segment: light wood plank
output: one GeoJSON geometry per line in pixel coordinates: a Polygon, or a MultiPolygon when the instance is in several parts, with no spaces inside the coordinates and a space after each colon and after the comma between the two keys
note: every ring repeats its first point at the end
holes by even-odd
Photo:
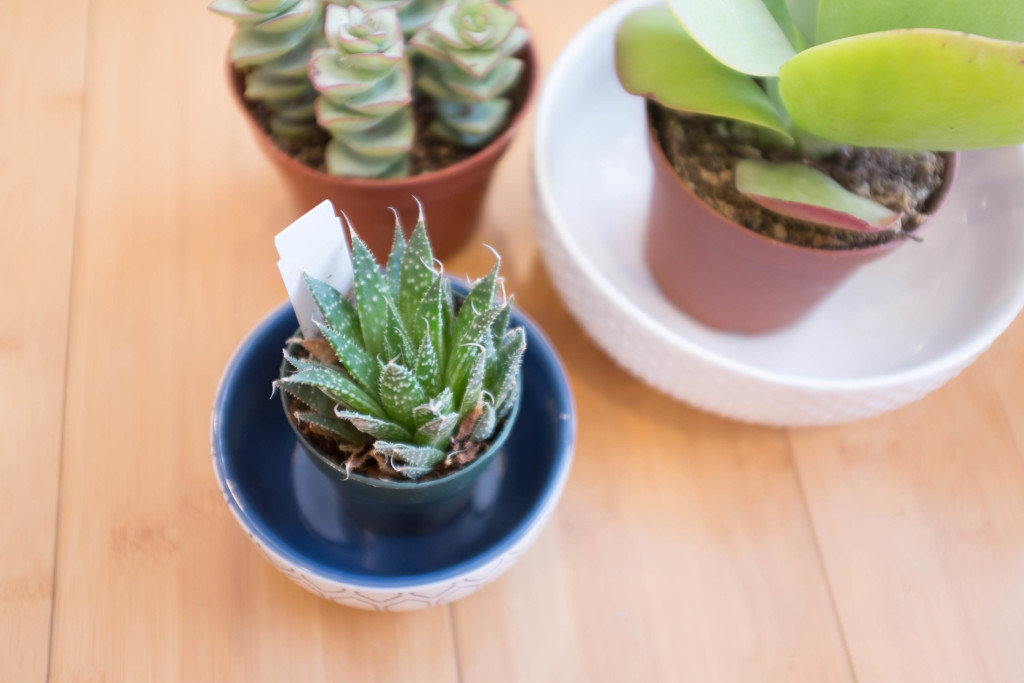
{"type": "Polygon", "coordinates": [[[541,304],[552,296],[546,278],[540,277],[524,298],[563,352],[577,395],[581,430],[576,462],[562,506],[538,547],[494,586],[455,605],[459,657],[465,681],[778,680],[851,681],[848,663],[782,431],[739,426],[692,411],[661,397],[612,367],[557,306],[541,304]]]}
{"type": "Polygon", "coordinates": [[[0,193],[3,248],[0,252],[0,403],[0,520],[0,548],[4,548],[0,575],[0,681],[40,681],[46,678],[51,616],[71,261],[83,94],[87,0],[68,0],[57,3],[12,3],[4,8],[0,31],[0,193]]]}
{"type": "MultiPolygon", "coordinates": [[[[792,443],[858,680],[864,683],[876,681],[1014,681],[1024,679],[1024,511],[1024,465],[1008,414],[1019,424],[1023,403],[1003,403],[989,378],[990,374],[1018,374],[1024,362],[1019,337],[937,393],[895,414],[840,429],[793,432],[792,443]]],[[[1024,331],[1018,324],[1014,336],[1024,331]]]]}
{"type": "Polygon", "coordinates": [[[57,681],[312,681],[452,681],[457,678],[449,612],[445,608],[393,617],[346,610],[313,597],[281,576],[252,548],[223,504],[209,464],[208,423],[216,382],[231,352],[246,331],[285,296],[275,270],[272,235],[294,218],[286,194],[250,138],[225,89],[222,66],[230,28],[226,21],[205,13],[205,2],[171,3],[152,0],[128,3],[101,0],[95,3],[79,241],[76,256],[68,388],[68,409],[52,671],[57,681]]]}

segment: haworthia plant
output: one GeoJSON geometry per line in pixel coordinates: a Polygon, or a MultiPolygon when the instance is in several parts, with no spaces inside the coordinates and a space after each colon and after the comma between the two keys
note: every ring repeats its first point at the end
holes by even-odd
{"type": "MultiPolygon", "coordinates": [[[[627,90],[674,110],[742,121],[762,128],[762,143],[800,147],[812,155],[837,146],[885,147],[911,151],[953,151],[1024,143],[1024,120],[1020,106],[1024,96],[1024,3],[1017,0],[806,0],[667,0],[667,6],[642,8],[625,19],[617,34],[616,63],[620,79],[627,90]]],[[[899,226],[869,208],[867,219],[850,200],[826,175],[812,169],[795,173],[793,167],[762,165],[751,174],[760,189],[773,188],[775,205],[789,215],[814,215],[818,222],[843,228],[881,230],[899,226]],[[800,191],[784,188],[799,183],[800,191]]],[[[754,192],[750,196],[764,200],[766,195],[754,192]]]]}
{"type": "Polygon", "coordinates": [[[285,356],[295,371],[276,383],[303,405],[295,417],[321,433],[334,437],[345,451],[369,450],[409,479],[419,479],[458,451],[489,441],[518,400],[520,364],[527,344],[523,327],[509,328],[512,301],[497,302],[499,260],[490,273],[476,282],[457,309],[444,273],[437,269],[422,215],[407,243],[398,225],[386,271],[379,270],[373,256],[355,232],[351,233],[354,276],[354,303],[328,285],[307,276],[306,282],[324,319],[321,328],[336,357],[337,363],[297,358],[286,351],[285,356]]]}
{"type": "Polygon", "coordinates": [[[495,0],[459,0],[446,2],[428,23],[415,34],[409,44],[427,61],[415,84],[436,102],[437,115],[432,130],[442,138],[465,147],[480,147],[495,137],[507,121],[512,103],[504,96],[520,81],[524,66],[522,60],[513,57],[527,42],[529,34],[519,23],[518,14],[495,0]]]}
{"type": "Polygon", "coordinates": [[[329,47],[313,51],[310,66],[310,78],[320,95],[316,101],[316,117],[319,124],[332,135],[325,152],[325,160],[328,172],[335,175],[366,178],[393,178],[408,175],[409,157],[415,131],[412,112],[411,71],[404,53],[404,41],[395,10],[387,7],[363,11],[358,6],[344,7],[330,5],[327,9],[325,32],[329,47]]]}
{"type": "Polygon", "coordinates": [[[270,127],[273,132],[284,137],[301,137],[315,131],[314,102],[316,95],[308,75],[308,64],[311,51],[322,42],[323,9],[322,0],[214,0],[209,9],[236,21],[238,28],[232,39],[230,57],[236,69],[245,74],[245,98],[264,104],[270,112],[270,127]]]}

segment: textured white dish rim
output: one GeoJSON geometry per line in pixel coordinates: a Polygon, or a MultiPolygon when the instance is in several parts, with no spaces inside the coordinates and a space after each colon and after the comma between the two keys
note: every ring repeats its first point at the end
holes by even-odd
{"type": "Polygon", "coordinates": [[[570,41],[557,58],[546,78],[539,102],[533,141],[533,163],[538,195],[557,235],[592,282],[621,309],[655,335],[684,351],[718,367],[765,382],[793,388],[840,392],[882,388],[907,384],[943,374],[967,365],[994,342],[1010,325],[1024,306],[1024,276],[1017,280],[1013,302],[975,333],[968,341],[943,356],[932,359],[918,366],[878,375],[856,378],[800,377],[774,372],[725,357],[665,328],[643,310],[635,306],[614,286],[585,254],[565,227],[566,221],[553,195],[548,160],[550,129],[555,96],[564,81],[572,76],[571,66],[587,51],[592,40],[591,35],[611,23],[617,24],[629,12],[639,7],[655,4],[652,0],[622,0],[604,10],[586,24],[570,41]]]}

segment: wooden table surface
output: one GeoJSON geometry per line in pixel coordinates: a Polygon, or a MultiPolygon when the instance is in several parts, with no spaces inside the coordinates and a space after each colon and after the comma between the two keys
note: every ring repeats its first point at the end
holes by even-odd
{"type": "MultiPolygon", "coordinates": [[[[310,595],[275,571],[247,541],[221,499],[208,458],[208,416],[219,375],[239,339],[284,296],[271,237],[295,217],[286,194],[228,97],[222,66],[231,24],[205,12],[205,0],[59,0],[5,3],[0,29],[0,196],[3,241],[0,302],[0,681],[638,681],[1023,681],[1024,667],[1024,319],[1018,320],[981,360],[939,392],[895,414],[839,429],[789,430],[749,427],[712,417],[671,401],[620,371],[566,314],[539,259],[529,196],[530,124],[522,131],[497,174],[478,238],[504,252],[510,288],[553,337],[567,364],[580,409],[577,460],[560,508],[535,546],[501,580],[455,605],[395,616],[341,608],[310,595]]],[[[607,3],[597,0],[519,0],[546,69],[572,34],[607,3]]],[[[492,259],[488,251],[474,246],[447,262],[451,271],[481,275],[492,259]]]]}

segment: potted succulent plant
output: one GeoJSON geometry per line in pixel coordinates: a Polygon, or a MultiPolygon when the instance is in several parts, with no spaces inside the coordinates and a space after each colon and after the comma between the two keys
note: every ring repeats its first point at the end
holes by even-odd
{"type": "Polygon", "coordinates": [[[398,534],[430,531],[455,517],[469,501],[474,483],[493,461],[516,420],[521,383],[520,364],[527,344],[523,327],[510,327],[513,300],[497,303],[500,261],[464,294],[454,294],[451,283],[437,267],[422,216],[407,243],[398,224],[386,270],[379,269],[370,250],[350,227],[354,281],[352,300],[325,283],[306,276],[306,283],[323,319],[320,338],[290,340],[276,385],[281,391],[285,412],[307,455],[341,488],[341,499],[348,513],[364,527],[375,532],[398,534]]]}
{"type": "Polygon", "coordinates": [[[290,187],[302,212],[328,198],[344,207],[355,222],[364,227],[364,238],[377,253],[384,254],[392,238],[383,207],[398,206],[411,224],[415,215],[409,196],[418,196],[440,229],[431,237],[441,257],[461,247],[477,223],[493,169],[509,144],[532,94],[535,75],[535,55],[517,13],[498,0],[214,0],[210,8],[238,23],[229,54],[229,76],[232,88],[261,146],[290,187]]]}
{"type": "Polygon", "coordinates": [[[921,239],[916,234],[943,201],[955,174],[957,151],[1024,142],[1024,44],[1024,3],[915,0],[763,0],[668,0],[667,7],[643,7],[627,17],[617,33],[616,68],[627,91],[648,98],[649,148],[656,171],[645,249],[650,269],[667,297],[695,318],[716,328],[751,333],[770,331],[796,322],[855,269],[905,242],[921,239]]]}

